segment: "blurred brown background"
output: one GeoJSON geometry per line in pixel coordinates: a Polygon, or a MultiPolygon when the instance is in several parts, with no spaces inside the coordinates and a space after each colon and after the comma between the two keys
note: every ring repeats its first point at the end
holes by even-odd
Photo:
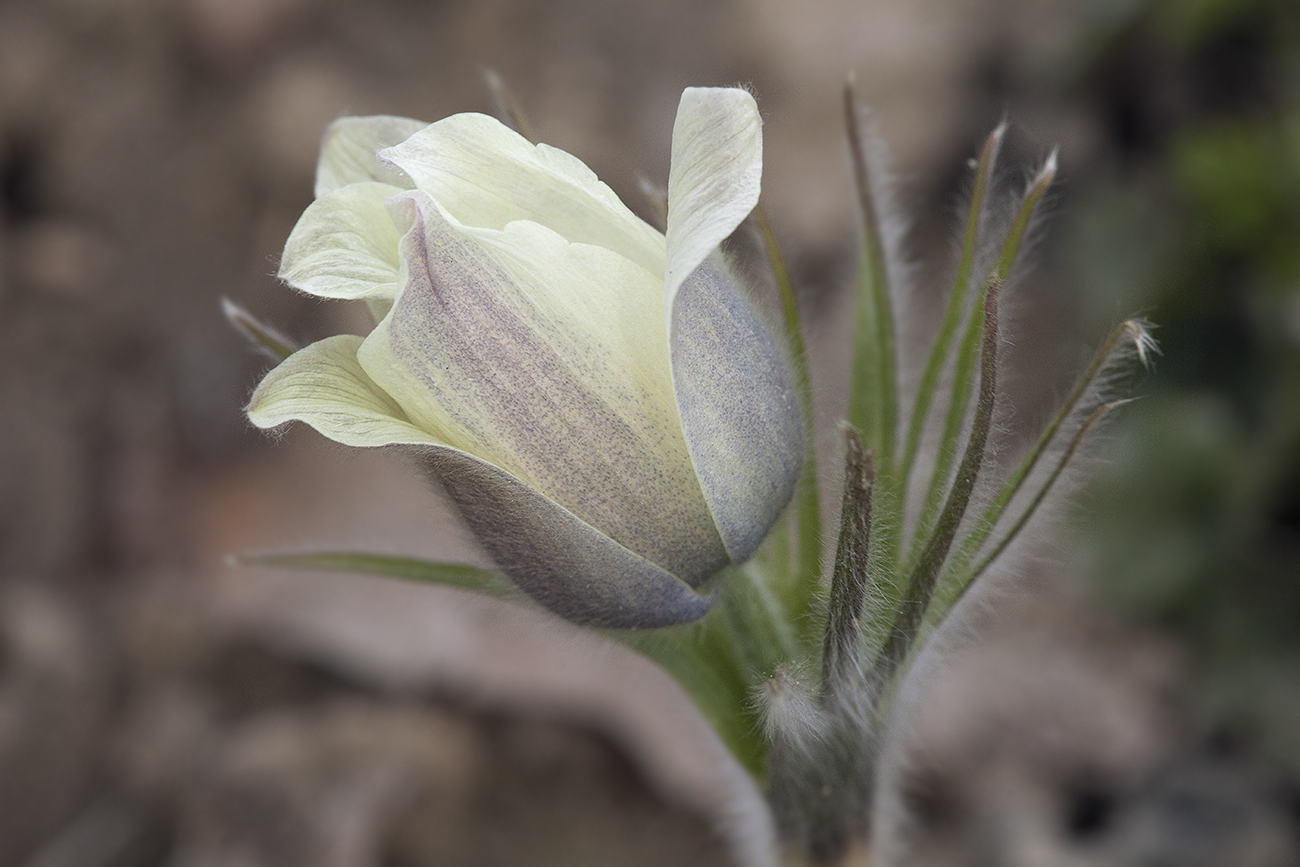
{"type": "MultiPolygon", "coordinates": [[[[917,717],[918,783],[905,794],[918,820],[917,864],[1295,864],[1296,768],[1285,759],[1300,712],[1296,694],[1296,365],[1300,151],[1295,16],[1287,3],[983,0],[665,0],[639,3],[590,0],[2,0],[0,33],[0,865],[709,864],[744,858],[743,818],[758,796],[716,763],[715,747],[663,676],[603,643],[561,635],[539,618],[443,592],[366,579],[276,574],[227,567],[227,554],[269,548],[366,548],[474,561],[479,556],[437,502],[392,459],[347,451],[301,429],[276,442],[252,430],[239,411],[264,368],[219,315],[226,295],[303,341],[361,326],[353,311],[297,296],[273,280],[279,248],[309,199],[319,133],[338,114],[393,113],[428,119],[492,107],[481,70],[503,75],[546,141],[578,155],[638,210],[638,179],[665,181],[672,117],[683,86],[747,83],[765,116],[765,205],[794,265],[810,317],[825,323],[851,273],[854,218],[840,123],[840,86],[852,71],[890,146],[921,285],[937,293],[947,273],[967,158],[1002,115],[1012,118],[1008,187],[1060,143],[1064,176],[1036,275],[1024,286],[1012,392],[1025,421],[1041,419],[1094,339],[1135,310],[1168,324],[1164,394],[1119,449],[1095,502],[1130,534],[1095,520],[1057,574],[1004,618],[987,647],[960,658],[917,717]],[[1197,435],[1138,511],[1169,516],[1188,502],[1189,464],[1211,476],[1195,490],[1210,512],[1163,533],[1126,518],[1149,448],[1167,454],[1168,426],[1197,435]],[[1174,574],[1149,594],[1091,592],[1083,562],[1116,579],[1158,541],[1167,548],[1121,588],[1144,587],[1142,575],[1174,574]],[[1276,641],[1252,645],[1258,609],[1270,610],[1276,641]]],[[[819,394],[830,415],[842,398],[819,394]]]]}

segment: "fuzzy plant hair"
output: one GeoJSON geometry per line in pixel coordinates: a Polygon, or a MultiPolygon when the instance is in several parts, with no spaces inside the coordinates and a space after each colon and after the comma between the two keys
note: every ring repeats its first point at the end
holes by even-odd
{"type": "Polygon", "coordinates": [[[918,333],[914,272],[901,256],[902,228],[889,194],[886,151],[849,85],[845,93],[849,146],[862,220],[861,258],[858,270],[854,367],[844,432],[845,458],[839,532],[822,611],[825,628],[820,655],[781,664],[759,693],[771,746],[767,795],[788,856],[814,863],[839,863],[848,851],[872,845],[875,863],[890,864],[898,858],[897,838],[885,828],[906,823],[902,802],[889,791],[902,764],[890,732],[904,723],[909,694],[971,635],[955,623],[938,632],[958,605],[970,609],[998,593],[969,594],[997,564],[1000,577],[1015,574],[1006,557],[1032,519],[1043,527],[1044,505],[1073,489],[1069,475],[1101,420],[1125,401],[1115,397],[1134,356],[1146,366],[1156,349],[1148,324],[1136,318],[1118,325],[1095,354],[1057,411],[1015,465],[1008,465],[1002,447],[1008,404],[999,381],[1004,346],[1005,296],[1021,268],[1025,248],[1057,169],[1053,152],[1008,209],[992,193],[1006,123],[991,132],[974,164],[968,208],[953,283],[942,319],[916,370],[903,377],[898,335],[918,333]]]}

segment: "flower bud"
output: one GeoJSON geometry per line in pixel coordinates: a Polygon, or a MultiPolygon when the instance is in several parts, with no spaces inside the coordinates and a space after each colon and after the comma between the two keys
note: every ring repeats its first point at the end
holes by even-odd
{"type": "Polygon", "coordinates": [[[322,297],[365,300],[379,323],[368,336],[333,336],[297,351],[268,374],[251,398],[248,417],[262,429],[301,419],[332,439],[353,446],[407,445],[441,484],[502,572],[533,598],[570,621],[610,627],[656,627],[692,620],[708,610],[707,578],[753,554],[790,498],[804,455],[799,410],[788,360],[717,251],[758,201],[761,171],[761,122],[751,95],[740,89],[691,89],[682,96],[673,133],[666,236],[639,219],[580,161],[561,150],[529,142],[488,116],[461,113],[428,126],[401,117],[342,118],[327,133],[318,172],[316,196],[288,238],[279,275],[294,288],[322,297]]]}

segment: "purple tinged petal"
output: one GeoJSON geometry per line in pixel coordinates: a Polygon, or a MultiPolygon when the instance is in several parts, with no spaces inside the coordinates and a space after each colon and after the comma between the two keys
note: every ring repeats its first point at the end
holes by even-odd
{"type": "Polygon", "coordinates": [[[677,291],[672,308],[672,368],[684,433],[705,498],[733,563],[743,562],[756,550],[791,498],[803,461],[803,438],[800,410],[787,358],[716,255],[695,270],[677,291]]]}
{"type": "MultiPolygon", "coordinates": [[[[402,240],[403,289],[390,315],[368,338],[357,355],[363,367],[415,422],[447,443],[497,465],[620,544],[695,587],[725,566],[729,559],[702,494],[678,425],[635,414],[652,410],[651,395],[638,395],[636,379],[610,386],[609,376],[632,376],[625,359],[595,352],[592,345],[571,346],[563,323],[546,322],[529,296],[546,288],[519,282],[529,275],[507,269],[508,261],[457,226],[422,192],[393,200],[394,211],[410,229],[402,240]],[[629,393],[618,401],[616,385],[629,393]]],[[[533,226],[531,241],[542,256],[582,255],[593,251],[533,226]]],[[[673,418],[671,389],[665,383],[668,417],[673,418]]],[[[599,255],[632,266],[602,250],[599,255]]]]}
{"type": "Polygon", "coordinates": [[[687,622],[703,616],[712,604],[712,596],[702,596],[668,572],[609,538],[558,504],[494,465],[452,449],[420,449],[421,460],[458,508],[472,532],[501,569],[522,590],[546,608],[572,622],[605,628],[654,628],[687,622]]]}

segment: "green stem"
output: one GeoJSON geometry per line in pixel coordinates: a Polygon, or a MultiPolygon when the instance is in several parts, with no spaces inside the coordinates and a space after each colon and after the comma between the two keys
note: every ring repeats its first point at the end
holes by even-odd
{"type": "Polygon", "coordinates": [[[752,564],[727,570],[717,579],[718,597],[711,611],[698,622],[664,629],[612,631],[609,635],[641,652],[665,668],[685,690],[737,759],[760,781],[765,778],[769,744],[763,734],[763,726],[752,698],[780,664],[801,655],[797,636],[784,615],[782,603],[773,596],[765,576],[752,564]]]}

